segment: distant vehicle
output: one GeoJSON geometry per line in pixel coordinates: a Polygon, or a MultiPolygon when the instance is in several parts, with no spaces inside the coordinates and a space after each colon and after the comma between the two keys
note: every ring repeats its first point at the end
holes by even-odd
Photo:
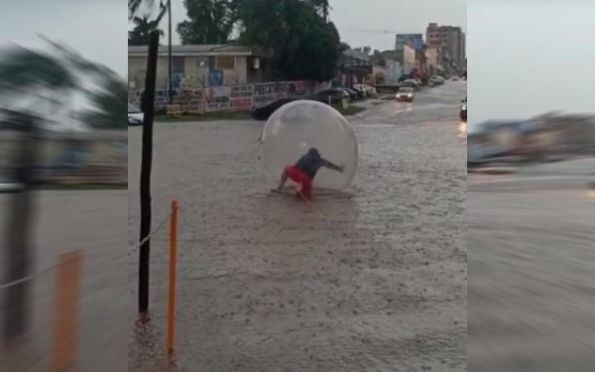
{"type": "Polygon", "coordinates": [[[461,101],[460,112],[460,119],[465,122],[467,121],[467,97],[461,101]]]}
{"type": "Polygon", "coordinates": [[[363,92],[366,97],[373,96],[375,96],[377,93],[376,88],[366,84],[356,84],[352,86],[352,87],[357,90],[363,92]]]}
{"type": "Polygon", "coordinates": [[[367,92],[369,97],[370,96],[374,96],[378,93],[377,92],[376,88],[369,85],[364,84],[364,88],[367,92]]]}
{"type": "Polygon", "coordinates": [[[351,87],[354,89],[362,93],[364,97],[368,97],[370,94],[370,93],[369,89],[365,89],[367,88],[362,84],[355,84],[351,87]]]}
{"type": "Polygon", "coordinates": [[[9,166],[0,167],[0,193],[6,193],[17,192],[23,190],[25,185],[17,181],[17,169],[13,167],[9,166]]]}
{"type": "Polygon", "coordinates": [[[139,109],[136,105],[128,103],[128,125],[131,126],[140,126],[143,124],[144,116],[143,112],[139,109]]]}
{"type": "Polygon", "coordinates": [[[433,75],[429,80],[430,85],[440,85],[445,83],[445,79],[437,75],[433,75]]]}
{"type": "Polygon", "coordinates": [[[317,101],[324,103],[332,105],[340,103],[344,99],[349,99],[349,95],[344,89],[340,88],[333,88],[329,89],[326,89],[316,93],[309,98],[317,101]]]}
{"type": "Polygon", "coordinates": [[[365,89],[360,85],[355,84],[357,85],[352,86],[351,90],[352,89],[358,93],[358,97],[361,99],[366,98],[367,96],[365,89]]]}
{"type": "Polygon", "coordinates": [[[398,91],[396,95],[396,100],[400,102],[403,101],[412,102],[414,99],[414,89],[410,87],[403,87],[398,90],[398,91]]]}
{"type": "Polygon", "coordinates": [[[351,88],[343,88],[348,94],[351,100],[351,101],[355,101],[359,99],[360,98],[359,93],[355,90],[351,88]]]}
{"type": "Polygon", "coordinates": [[[25,188],[23,184],[0,180],[0,193],[12,193],[21,191],[25,188]]]}
{"type": "Polygon", "coordinates": [[[273,113],[275,111],[282,106],[287,103],[297,100],[299,98],[284,98],[275,101],[265,106],[252,110],[251,115],[255,120],[267,120],[273,113]]]}
{"type": "Polygon", "coordinates": [[[399,87],[402,88],[406,87],[413,88],[417,90],[420,86],[416,80],[412,79],[409,79],[405,80],[400,83],[399,82],[399,87]]]}

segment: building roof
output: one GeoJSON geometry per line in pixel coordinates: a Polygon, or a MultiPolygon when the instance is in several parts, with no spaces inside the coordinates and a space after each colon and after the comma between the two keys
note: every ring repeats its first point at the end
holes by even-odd
{"type": "Polygon", "coordinates": [[[370,61],[370,56],[362,52],[351,49],[348,49],[343,52],[344,57],[345,56],[351,57],[353,58],[368,61],[370,61]]]}
{"type": "MultiPolygon", "coordinates": [[[[230,56],[249,56],[260,55],[260,50],[257,48],[232,44],[201,44],[199,45],[172,45],[172,56],[181,57],[185,57],[194,56],[198,57],[219,56],[225,55],[230,56]]],[[[135,57],[146,57],[148,52],[148,46],[128,46],[128,55],[135,57]]],[[[160,45],[159,48],[159,56],[168,56],[168,46],[160,45]]]]}
{"type": "Polygon", "coordinates": [[[404,51],[402,50],[386,50],[381,52],[380,52],[371,56],[371,60],[372,60],[374,64],[384,63],[388,60],[396,61],[397,62],[402,63],[404,51]]]}

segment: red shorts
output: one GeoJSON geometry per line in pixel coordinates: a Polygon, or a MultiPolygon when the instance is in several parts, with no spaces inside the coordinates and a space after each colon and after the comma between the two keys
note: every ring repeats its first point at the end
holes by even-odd
{"type": "Polygon", "coordinates": [[[295,166],[287,166],[284,171],[288,178],[295,182],[301,186],[301,193],[307,198],[311,198],[312,192],[312,182],[308,175],[300,169],[295,166]]]}

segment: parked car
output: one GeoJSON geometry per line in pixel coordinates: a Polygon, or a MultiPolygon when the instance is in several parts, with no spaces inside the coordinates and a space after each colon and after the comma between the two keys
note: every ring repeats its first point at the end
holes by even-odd
{"type": "Polygon", "coordinates": [[[256,108],[252,110],[251,115],[255,120],[267,120],[273,113],[275,111],[282,106],[287,103],[297,100],[299,98],[286,98],[280,99],[262,107],[256,108]]]}
{"type": "Polygon", "coordinates": [[[412,79],[408,79],[403,81],[400,83],[399,82],[399,87],[402,88],[406,87],[415,89],[416,90],[420,88],[420,86],[416,80],[412,79]]]}
{"type": "Polygon", "coordinates": [[[460,119],[465,122],[467,121],[467,97],[461,101],[460,112],[460,119]]]}
{"type": "Polygon", "coordinates": [[[24,189],[25,185],[16,181],[16,177],[14,176],[15,170],[13,169],[8,169],[0,169],[0,193],[9,193],[21,191],[24,189]]]}
{"type": "Polygon", "coordinates": [[[366,93],[363,89],[361,90],[357,89],[354,87],[350,88],[352,90],[357,94],[357,99],[362,99],[366,98],[366,93]]]}
{"type": "Polygon", "coordinates": [[[429,83],[432,85],[440,85],[445,83],[445,79],[440,76],[436,75],[434,75],[429,79],[429,83]]]}
{"type": "Polygon", "coordinates": [[[376,96],[377,93],[376,88],[366,84],[363,85],[363,86],[365,90],[366,91],[368,96],[376,96]]]}
{"type": "Polygon", "coordinates": [[[401,89],[400,87],[396,95],[396,100],[400,102],[403,101],[412,102],[414,99],[414,89],[410,87],[402,87],[401,89]]]}
{"type": "Polygon", "coordinates": [[[143,112],[139,109],[136,105],[128,103],[128,125],[131,126],[140,126],[143,124],[144,116],[143,112]]]}
{"type": "Polygon", "coordinates": [[[351,88],[343,88],[348,94],[350,98],[351,101],[355,101],[359,99],[359,93],[353,89],[351,88]]]}
{"type": "Polygon", "coordinates": [[[366,91],[361,85],[357,84],[352,86],[352,89],[357,92],[360,99],[366,98],[368,96],[366,91]]]}
{"type": "Polygon", "coordinates": [[[329,88],[331,89],[326,89],[316,93],[309,98],[317,101],[324,103],[332,105],[336,104],[341,103],[343,99],[349,99],[349,95],[344,89],[340,88],[329,88]]]}

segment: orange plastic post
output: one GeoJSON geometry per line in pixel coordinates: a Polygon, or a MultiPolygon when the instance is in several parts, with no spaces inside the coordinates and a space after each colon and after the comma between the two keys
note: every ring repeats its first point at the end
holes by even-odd
{"type": "Polygon", "coordinates": [[[73,251],[60,256],[57,268],[56,281],[56,292],[54,312],[53,333],[53,339],[51,359],[51,372],[65,372],[74,370],[77,339],[77,329],[78,307],[82,255],[80,251],[73,251]]]}
{"type": "Polygon", "coordinates": [[[169,260],[169,278],[168,301],[167,333],[167,346],[168,354],[172,354],[174,350],[175,322],[175,309],[176,287],[176,269],[177,247],[177,219],[178,205],[176,200],[172,200],[171,205],[170,230],[170,235],[169,239],[170,243],[169,250],[170,255],[169,260]]]}

